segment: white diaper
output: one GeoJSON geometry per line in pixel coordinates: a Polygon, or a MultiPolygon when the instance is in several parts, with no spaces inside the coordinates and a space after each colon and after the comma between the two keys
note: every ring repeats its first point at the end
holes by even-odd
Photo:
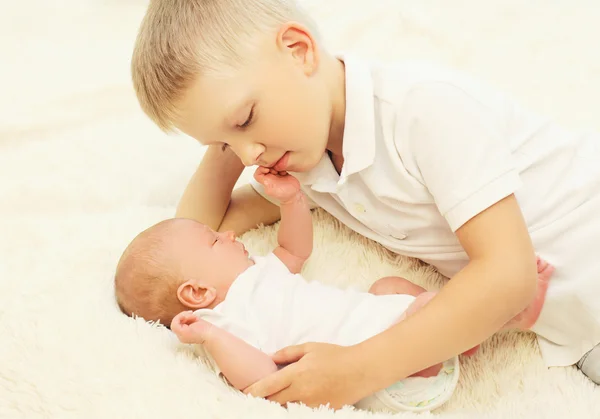
{"type": "Polygon", "coordinates": [[[396,383],[389,387],[363,399],[354,406],[360,409],[376,412],[386,412],[395,413],[403,411],[423,412],[439,408],[450,399],[457,385],[460,371],[458,356],[446,362],[437,376],[428,378],[418,377],[409,377],[396,383]]]}

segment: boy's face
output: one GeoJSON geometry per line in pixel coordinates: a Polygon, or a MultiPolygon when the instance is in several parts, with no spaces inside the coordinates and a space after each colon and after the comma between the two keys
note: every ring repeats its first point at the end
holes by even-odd
{"type": "Polygon", "coordinates": [[[305,32],[292,30],[285,34],[281,34],[280,42],[268,42],[258,55],[253,56],[245,66],[228,77],[201,76],[189,90],[179,106],[181,118],[176,123],[180,130],[206,145],[219,144],[225,148],[230,147],[246,166],[261,165],[283,171],[301,172],[310,170],[319,162],[327,146],[332,118],[332,108],[328,85],[319,69],[313,42],[305,32]]]}

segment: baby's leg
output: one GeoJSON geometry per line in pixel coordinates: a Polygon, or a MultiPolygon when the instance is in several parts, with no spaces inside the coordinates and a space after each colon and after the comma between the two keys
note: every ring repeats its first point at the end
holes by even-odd
{"type": "MultiPolygon", "coordinates": [[[[402,320],[415,312],[433,298],[435,294],[428,292],[423,288],[401,277],[385,277],[375,282],[368,291],[376,295],[381,295],[402,294],[415,296],[416,300],[412,303],[402,315],[398,321],[402,320]]],[[[429,377],[436,376],[442,368],[443,364],[437,364],[416,373],[412,376],[429,377]]]]}
{"type": "MultiPolygon", "coordinates": [[[[369,290],[369,292],[376,295],[405,294],[411,295],[417,297],[417,298],[408,308],[405,313],[401,316],[400,321],[413,314],[425,305],[435,296],[436,292],[428,292],[423,288],[401,277],[384,277],[374,283],[369,290]]],[[[475,354],[479,348],[479,344],[473,348],[463,353],[462,355],[471,356],[475,354]]]]}
{"type": "Polygon", "coordinates": [[[555,269],[553,266],[541,258],[537,257],[537,274],[538,272],[537,292],[536,296],[531,304],[525,309],[511,320],[505,324],[502,330],[511,329],[530,330],[536,322],[540,314],[544,304],[549,284],[550,279],[555,269]]]}
{"type": "Polygon", "coordinates": [[[425,289],[403,278],[394,276],[389,277],[385,277],[378,280],[369,288],[369,293],[377,295],[404,294],[415,296],[427,291],[425,289]]]}

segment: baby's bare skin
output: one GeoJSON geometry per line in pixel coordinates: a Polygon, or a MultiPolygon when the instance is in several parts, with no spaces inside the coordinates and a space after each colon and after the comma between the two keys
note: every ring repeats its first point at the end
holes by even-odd
{"type": "MultiPolygon", "coordinates": [[[[537,256],[538,287],[536,296],[532,303],[524,310],[507,323],[501,330],[515,329],[528,330],[535,324],[542,310],[546,295],[550,279],[554,271],[554,267],[550,264],[537,256]]],[[[435,297],[436,292],[428,292],[423,288],[401,277],[385,277],[375,282],[368,291],[376,295],[403,294],[413,295],[417,298],[400,318],[400,322],[417,311],[424,306],[435,297]]],[[[442,368],[442,364],[438,364],[418,372],[412,376],[429,377],[437,375],[442,368]]],[[[463,353],[464,356],[472,356],[479,350],[479,344],[473,348],[463,353]]]]}
{"type": "MultiPolygon", "coordinates": [[[[282,202],[282,209],[288,212],[280,227],[278,239],[280,246],[279,258],[282,258],[291,271],[299,272],[304,262],[308,257],[312,248],[312,226],[308,208],[293,197],[302,197],[299,184],[294,177],[284,172],[278,172],[273,169],[259,168],[255,174],[255,178],[264,185],[267,193],[282,202]],[[301,218],[305,219],[304,228],[299,228],[297,221],[301,218]],[[297,222],[290,223],[289,219],[297,222]]],[[[273,363],[267,355],[230,336],[227,332],[219,330],[214,334],[216,328],[198,319],[190,312],[184,312],[175,317],[171,326],[174,333],[185,343],[201,343],[215,348],[224,342],[212,342],[213,340],[226,341],[238,347],[237,352],[249,354],[264,362],[265,367],[259,369],[242,372],[239,366],[229,368],[232,361],[227,357],[219,356],[223,370],[229,370],[230,382],[243,383],[235,386],[240,389],[252,383],[248,379],[266,375],[273,371],[273,363]]],[[[397,321],[401,321],[412,315],[435,297],[436,292],[428,292],[423,288],[403,278],[397,277],[385,277],[374,283],[368,292],[376,295],[397,294],[405,294],[415,296],[415,300],[397,321]]],[[[539,316],[545,299],[549,279],[555,269],[546,262],[538,258],[537,262],[538,272],[538,292],[534,302],[504,326],[504,329],[516,328],[521,329],[528,329],[534,324],[539,316]]],[[[413,374],[413,376],[429,377],[437,375],[442,368],[442,364],[438,364],[413,374]]],[[[478,346],[467,351],[462,355],[472,355],[478,350],[478,346]]],[[[228,353],[233,350],[229,346],[228,353]]]]}

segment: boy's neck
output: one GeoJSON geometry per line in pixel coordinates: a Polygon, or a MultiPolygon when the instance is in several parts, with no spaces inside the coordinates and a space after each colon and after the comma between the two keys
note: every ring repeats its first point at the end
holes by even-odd
{"type": "Polygon", "coordinates": [[[342,151],[343,149],[343,139],[345,119],[346,104],[345,97],[345,65],[341,60],[328,54],[323,55],[326,72],[327,82],[330,87],[330,99],[332,102],[332,111],[329,138],[327,148],[332,154],[339,157],[343,157],[342,151]]]}

